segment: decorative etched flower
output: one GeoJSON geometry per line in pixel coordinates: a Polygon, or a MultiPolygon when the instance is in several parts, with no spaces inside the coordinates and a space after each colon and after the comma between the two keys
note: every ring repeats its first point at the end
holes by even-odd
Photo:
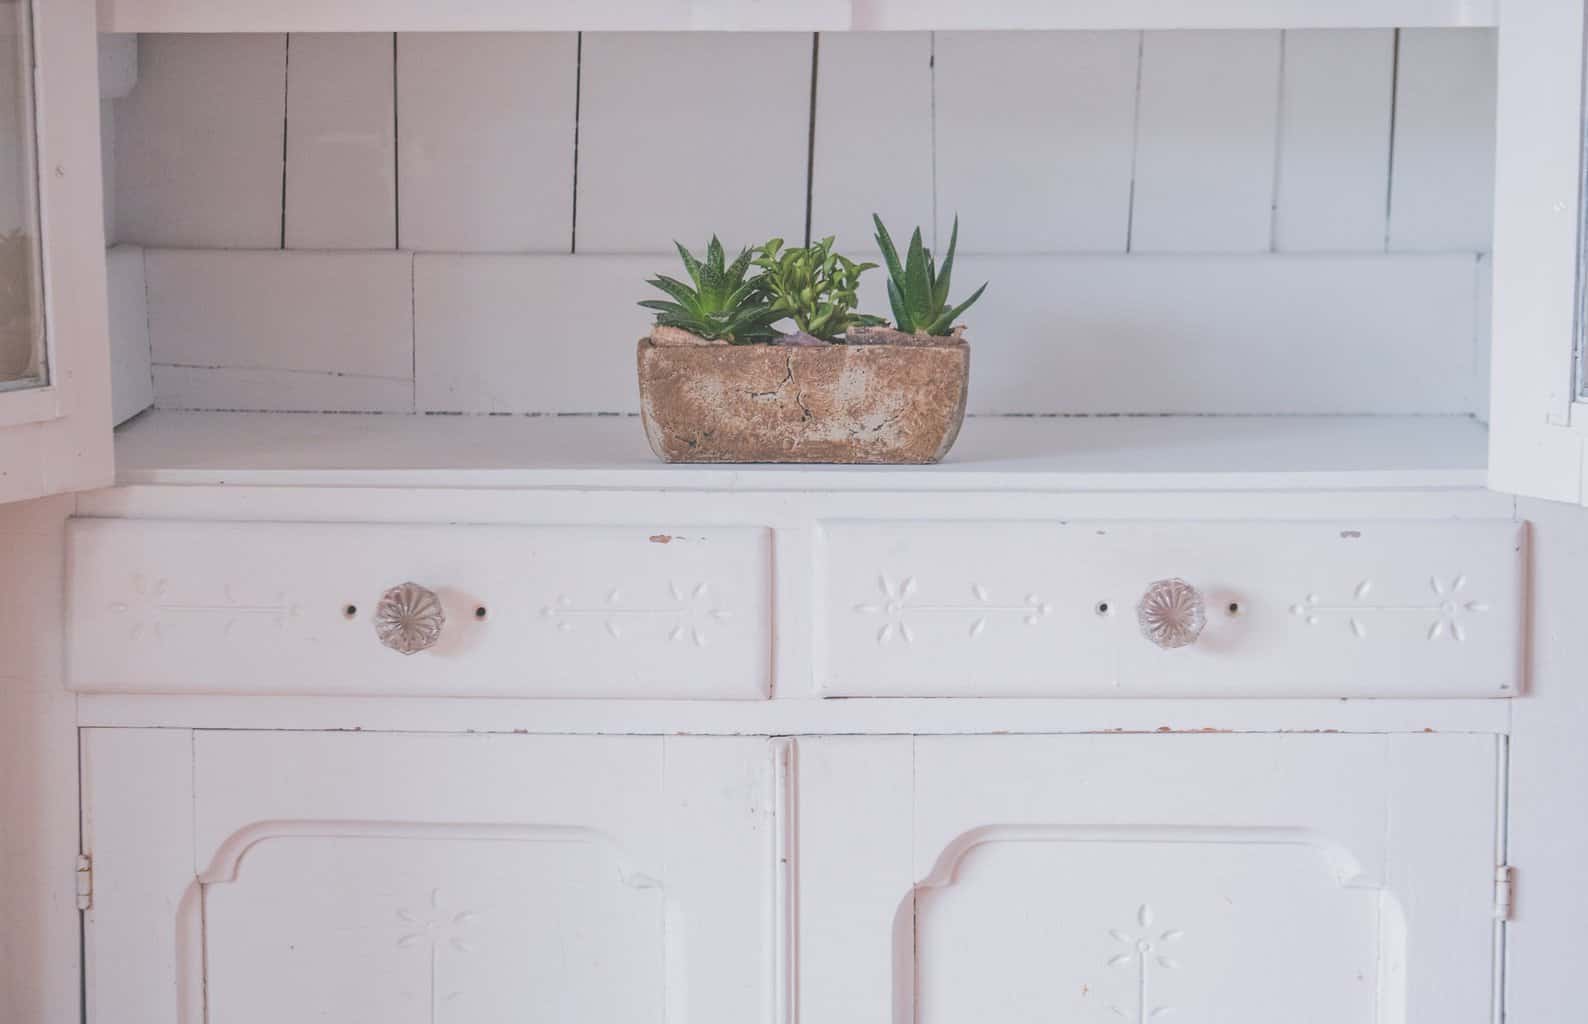
{"type": "Polygon", "coordinates": [[[669,641],[680,641],[688,637],[696,647],[706,647],[709,625],[727,620],[732,616],[729,610],[713,607],[708,583],[702,581],[686,592],[678,583],[669,581],[670,595],[680,604],[677,621],[669,633],[669,641]]]}
{"type": "Polygon", "coordinates": [[[1137,606],[1138,623],[1144,635],[1160,648],[1169,649],[1184,647],[1195,642],[1206,624],[1204,604],[1198,591],[1183,579],[1173,578],[1152,583],[1137,606]]]}
{"type": "Polygon", "coordinates": [[[890,581],[886,575],[880,575],[879,586],[884,596],[884,601],[863,603],[856,606],[856,612],[883,615],[885,620],[877,633],[878,644],[888,643],[896,634],[906,643],[914,643],[915,635],[905,618],[907,600],[916,590],[915,577],[907,577],[897,583],[890,581]]]}
{"type": "Polygon", "coordinates": [[[1164,947],[1183,938],[1183,931],[1176,929],[1163,930],[1155,936],[1149,932],[1155,918],[1150,905],[1142,904],[1137,911],[1137,923],[1143,932],[1134,934],[1119,930],[1110,930],[1109,935],[1116,941],[1129,947],[1127,951],[1112,957],[1107,963],[1112,967],[1125,967],[1140,959],[1144,961],[1150,957],[1161,967],[1172,969],[1180,967],[1180,963],[1162,952],[1164,947]]]}
{"type": "Polygon", "coordinates": [[[1432,640],[1446,634],[1458,642],[1466,639],[1461,617],[1468,614],[1487,612],[1489,606],[1484,602],[1472,600],[1462,600],[1459,596],[1466,586],[1467,578],[1463,575],[1456,575],[1447,586],[1437,577],[1430,578],[1430,585],[1439,602],[1435,609],[1436,616],[1428,631],[1428,638],[1432,640]]]}
{"type": "Polygon", "coordinates": [[[439,889],[433,889],[430,894],[429,908],[416,912],[401,908],[397,910],[397,919],[408,927],[396,941],[399,948],[422,946],[433,951],[444,945],[459,953],[469,953],[474,947],[462,938],[463,929],[478,917],[477,912],[466,910],[452,912],[443,907],[439,889]]]}
{"type": "Polygon", "coordinates": [[[445,619],[440,600],[434,592],[415,583],[409,582],[385,591],[375,610],[374,623],[377,634],[382,644],[405,655],[410,655],[431,647],[439,640],[445,619]]]}

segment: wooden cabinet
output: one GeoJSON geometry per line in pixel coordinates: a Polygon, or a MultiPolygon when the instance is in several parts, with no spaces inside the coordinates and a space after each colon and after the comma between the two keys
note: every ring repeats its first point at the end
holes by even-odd
{"type": "Polygon", "coordinates": [[[444,736],[90,730],[84,737],[84,830],[99,865],[86,928],[89,1020],[277,1022],[312,1018],[404,1022],[759,1020],[770,1007],[776,883],[775,744],[765,738],[444,736]]]}
{"type": "Polygon", "coordinates": [[[800,1004],[806,1020],[953,1022],[987,1014],[996,1019],[1261,1021],[1482,1023],[1493,1018],[1496,741],[1481,736],[1179,736],[824,738],[799,743],[800,1004]]]}
{"type": "Polygon", "coordinates": [[[276,1021],[324,1014],[381,1021],[546,1021],[779,1020],[797,1002],[801,1020],[950,1022],[978,1013],[1151,1021],[1173,1012],[1195,1021],[1486,1022],[1493,1002],[1499,742],[1484,735],[1343,736],[639,737],[381,735],[92,729],[84,733],[84,834],[96,864],[87,927],[89,1019],[276,1021]]]}

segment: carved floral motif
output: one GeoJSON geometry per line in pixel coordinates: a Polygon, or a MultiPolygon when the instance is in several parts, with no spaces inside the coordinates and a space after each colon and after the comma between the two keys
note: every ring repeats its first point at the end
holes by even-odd
{"type": "Polygon", "coordinates": [[[157,640],[162,638],[165,627],[173,621],[185,617],[219,619],[222,636],[227,635],[239,621],[250,618],[263,619],[282,629],[301,615],[301,606],[288,599],[285,593],[278,593],[274,600],[266,603],[248,603],[235,599],[231,583],[222,586],[222,600],[213,604],[169,601],[170,581],[164,577],[153,579],[139,572],[132,577],[131,596],[127,601],[114,601],[108,607],[112,613],[130,618],[129,639],[136,640],[145,634],[157,640]]]}
{"type": "Polygon", "coordinates": [[[1027,595],[1021,604],[995,604],[988,589],[979,583],[972,583],[970,589],[973,600],[965,603],[924,603],[914,600],[917,585],[913,575],[896,582],[881,574],[878,581],[884,600],[858,603],[853,607],[857,614],[880,616],[883,620],[876,634],[877,644],[885,645],[896,638],[907,644],[914,644],[917,626],[910,621],[912,616],[941,616],[964,619],[968,638],[974,639],[984,632],[990,619],[1000,616],[1017,617],[1024,625],[1033,625],[1053,611],[1052,606],[1034,593],[1027,595]]]}
{"type": "Polygon", "coordinates": [[[672,642],[690,641],[696,647],[706,647],[712,629],[732,618],[732,612],[717,605],[708,582],[702,581],[689,587],[670,580],[668,584],[668,600],[657,604],[632,606],[624,603],[625,596],[619,587],[610,588],[602,605],[582,606],[565,594],[560,594],[554,603],[541,609],[541,616],[555,622],[559,631],[572,632],[580,618],[600,619],[605,632],[614,639],[622,639],[626,623],[645,620],[660,621],[667,626],[667,639],[672,642]]]}
{"type": "Polygon", "coordinates": [[[1432,598],[1426,601],[1401,604],[1372,601],[1374,582],[1370,579],[1362,579],[1354,589],[1351,604],[1323,604],[1318,594],[1309,593],[1302,602],[1292,606],[1290,611],[1309,625],[1317,625],[1328,616],[1343,616],[1352,633],[1360,639],[1367,635],[1369,617],[1380,614],[1419,614],[1430,617],[1425,636],[1431,641],[1446,636],[1457,642],[1466,640],[1467,619],[1490,610],[1489,603],[1462,597],[1468,583],[1467,577],[1459,573],[1447,581],[1435,575],[1428,580],[1432,598]]]}
{"type": "Polygon", "coordinates": [[[443,950],[459,954],[469,953],[475,948],[465,937],[468,925],[477,919],[478,913],[471,910],[452,911],[444,908],[439,889],[431,889],[427,908],[417,911],[401,908],[396,911],[397,919],[404,927],[396,942],[399,949],[423,949],[428,955],[428,982],[431,1024],[439,1020],[442,1006],[460,999],[464,993],[457,991],[443,993],[438,985],[438,970],[443,950]]]}
{"type": "MultiPolygon", "coordinates": [[[[1110,929],[1109,936],[1127,948],[1108,960],[1108,966],[1121,969],[1135,968],[1137,973],[1136,1021],[1143,1024],[1173,1012],[1174,1008],[1166,1005],[1151,1005],[1149,993],[1149,981],[1152,971],[1159,969],[1175,970],[1181,966],[1180,962],[1168,954],[1168,950],[1183,938],[1184,932],[1178,929],[1155,930],[1153,926],[1155,915],[1150,905],[1141,904],[1136,915],[1137,930],[1129,931],[1110,929]]],[[[1128,1017],[1126,1011],[1116,1006],[1111,1008],[1117,1016],[1128,1017]]]]}

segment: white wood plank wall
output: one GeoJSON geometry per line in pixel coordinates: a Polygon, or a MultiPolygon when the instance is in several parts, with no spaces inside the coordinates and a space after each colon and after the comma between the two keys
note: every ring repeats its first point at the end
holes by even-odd
{"type": "MultiPolygon", "coordinates": [[[[980,353],[970,409],[985,413],[1222,412],[1483,412],[1487,326],[1484,322],[1493,161],[1494,33],[1488,29],[1299,31],[662,34],[595,33],[141,36],[135,86],[105,109],[112,238],[146,247],[157,404],[165,407],[467,412],[627,412],[635,407],[631,354],[648,272],[674,272],[673,238],[699,250],[714,230],[728,246],[835,233],[846,250],[869,257],[873,209],[904,237],[916,225],[939,244],[960,215],[963,292],[988,277],[993,285],[970,320],[980,353]],[[288,250],[263,263],[210,252],[225,249],[288,250]],[[1067,373],[1085,354],[1085,380],[1067,373]]],[[[874,272],[865,293],[880,300],[882,277],[874,272]]]]}

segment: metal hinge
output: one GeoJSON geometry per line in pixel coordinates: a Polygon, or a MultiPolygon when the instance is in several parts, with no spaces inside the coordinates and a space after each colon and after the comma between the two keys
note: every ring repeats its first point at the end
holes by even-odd
{"type": "Polygon", "coordinates": [[[92,860],[88,855],[82,854],[77,857],[76,880],[77,906],[79,910],[86,910],[92,908],[93,878],[92,860]]]}
{"type": "Polygon", "coordinates": [[[1497,867],[1495,873],[1494,915],[1497,920],[1506,921],[1511,920],[1514,896],[1513,868],[1503,863],[1497,867]]]}

